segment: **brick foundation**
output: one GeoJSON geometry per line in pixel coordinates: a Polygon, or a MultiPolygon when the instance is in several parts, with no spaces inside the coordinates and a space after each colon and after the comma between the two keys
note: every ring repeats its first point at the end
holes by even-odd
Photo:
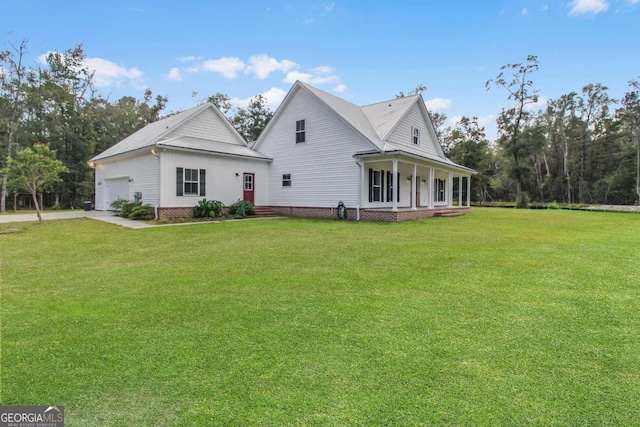
{"type": "Polygon", "coordinates": [[[158,214],[160,219],[169,218],[176,218],[193,217],[193,207],[167,207],[165,208],[158,208],[158,214]]]}
{"type": "MultiPolygon", "coordinates": [[[[457,207],[453,208],[425,209],[411,210],[405,209],[396,211],[376,209],[360,209],[360,219],[366,221],[396,222],[438,216],[454,216],[463,215],[469,212],[471,208],[465,207],[457,207]]],[[[279,207],[273,206],[272,209],[277,215],[284,216],[319,218],[337,218],[336,208],[295,207],[279,207]]],[[[357,211],[353,208],[347,208],[347,220],[355,220],[357,217],[357,211]]]]}

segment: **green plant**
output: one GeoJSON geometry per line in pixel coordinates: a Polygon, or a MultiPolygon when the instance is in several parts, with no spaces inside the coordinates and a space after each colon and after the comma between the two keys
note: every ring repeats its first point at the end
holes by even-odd
{"type": "Polygon", "coordinates": [[[555,209],[560,209],[560,207],[557,202],[553,201],[553,202],[548,203],[546,207],[548,208],[546,209],[552,209],[557,210],[555,209]]]}
{"type": "Polygon", "coordinates": [[[530,199],[528,193],[524,192],[522,192],[518,197],[516,201],[516,205],[515,208],[518,209],[528,209],[530,206],[530,199]]]}
{"type": "Polygon", "coordinates": [[[149,220],[154,219],[155,215],[154,208],[153,206],[147,204],[143,205],[138,205],[136,204],[131,210],[127,218],[135,220],[149,220]]]}
{"type": "Polygon", "coordinates": [[[255,215],[255,212],[253,204],[251,202],[239,199],[239,200],[232,204],[229,208],[229,213],[237,217],[243,217],[248,216],[255,215]]]}
{"type": "MultiPolygon", "coordinates": [[[[132,214],[133,209],[140,206],[138,203],[124,199],[118,199],[110,204],[111,207],[115,214],[124,218],[130,218],[131,212],[132,214]]],[[[151,207],[152,212],[154,207],[151,207]]]]}
{"type": "Polygon", "coordinates": [[[212,200],[202,199],[198,203],[193,209],[194,217],[199,218],[212,218],[219,217],[224,206],[222,202],[216,200],[212,200]]]}

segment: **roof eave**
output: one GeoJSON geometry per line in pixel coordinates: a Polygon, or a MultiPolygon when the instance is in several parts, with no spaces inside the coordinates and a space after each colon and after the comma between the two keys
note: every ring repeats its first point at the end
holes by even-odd
{"type": "Polygon", "coordinates": [[[463,170],[473,175],[477,174],[478,172],[472,169],[452,162],[448,162],[437,158],[432,158],[400,150],[394,150],[392,151],[388,151],[382,152],[378,151],[360,152],[354,154],[353,157],[357,159],[363,159],[381,157],[386,155],[395,156],[400,156],[422,160],[439,164],[446,166],[452,169],[463,170]]]}

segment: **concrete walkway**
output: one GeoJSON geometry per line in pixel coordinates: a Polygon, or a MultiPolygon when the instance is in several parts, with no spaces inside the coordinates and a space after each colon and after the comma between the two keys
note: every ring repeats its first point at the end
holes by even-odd
{"type": "MultiPolygon", "coordinates": [[[[133,229],[149,228],[153,227],[145,222],[132,220],[116,216],[112,212],[106,211],[87,211],[79,210],[68,212],[47,212],[42,214],[43,221],[80,218],[88,218],[105,222],[133,229]]],[[[0,223],[29,222],[37,222],[37,217],[35,213],[19,214],[0,215],[0,223]]]]}

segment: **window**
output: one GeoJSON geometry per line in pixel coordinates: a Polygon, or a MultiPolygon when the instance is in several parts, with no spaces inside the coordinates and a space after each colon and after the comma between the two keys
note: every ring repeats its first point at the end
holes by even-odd
{"type": "Polygon", "coordinates": [[[421,129],[413,127],[415,128],[412,128],[412,141],[414,145],[419,145],[420,141],[420,130],[421,129]]]}
{"type": "Polygon", "coordinates": [[[372,194],[373,198],[372,201],[376,202],[380,202],[382,199],[382,181],[381,183],[382,177],[382,172],[380,171],[373,171],[372,194]]]}
{"type": "Polygon", "coordinates": [[[296,121],[296,143],[301,143],[305,142],[305,120],[300,120],[296,121]]]}
{"type": "Polygon", "coordinates": [[[434,201],[437,202],[445,202],[446,200],[446,180],[444,180],[436,178],[434,181],[434,201]]]}
{"type": "Polygon", "coordinates": [[[291,181],[291,174],[283,174],[282,177],[282,186],[285,187],[291,187],[292,182],[291,181]]]}
{"type": "Polygon", "coordinates": [[[178,167],[176,170],[176,196],[206,196],[206,169],[191,169],[178,167]]]}
{"type": "Polygon", "coordinates": [[[243,176],[244,184],[244,190],[247,191],[253,191],[253,184],[254,174],[249,173],[245,173],[243,176]]]}
{"type": "Polygon", "coordinates": [[[199,170],[195,169],[184,169],[184,195],[198,195],[199,193],[198,189],[199,181],[199,170]]]}

